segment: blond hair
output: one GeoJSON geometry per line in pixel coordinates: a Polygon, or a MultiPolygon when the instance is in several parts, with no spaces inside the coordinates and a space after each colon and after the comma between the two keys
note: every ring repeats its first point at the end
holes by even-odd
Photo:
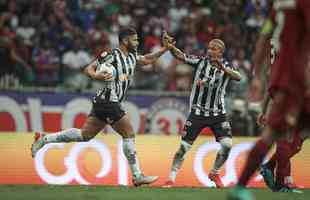
{"type": "Polygon", "coordinates": [[[222,51],[224,52],[226,47],[225,48],[225,43],[220,39],[213,39],[209,42],[212,43],[210,42],[215,42],[216,43],[222,47],[222,51]]]}

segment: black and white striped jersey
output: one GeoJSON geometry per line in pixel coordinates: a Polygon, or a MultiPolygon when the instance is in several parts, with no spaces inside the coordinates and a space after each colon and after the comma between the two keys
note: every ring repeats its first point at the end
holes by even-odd
{"type": "Polygon", "coordinates": [[[136,53],[129,53],[128,56],[124,55],[120,49],[117,48],[108,53],[104,51],[97,60],[97,68],[101,64],[105,63],[108,64],[112,64],[116,71],[116,78],[111,81],[102,81],[102,88],[97,91],[96,98],[99,98],[105,101],[116,102],[122,102],[125,97],[131,81],[133,77],[135,68],[137,63],[137,59],[138,57],[136,53]]]}
{"type": "MultiPolygon", "coordinates": [[[[195,68],[194,78],[193,83],[192,89],[190,97],[190,112],[194,113],[195,115],[207,117],[212,116],[217,116],[222,114],[226,114],[225,103],[224,96],[225,98],[226,88],[231,78],[221,70],[211,65],[209,61],[208,57],[203,57],[191,56],[185,55],[185,62],[195,68]],[[204,81],[205,84],[199,85],[200,80],[204,81]]],[[[224,66],[230,68],[234,68],[227,61],[223,61],[224,66]]]]}

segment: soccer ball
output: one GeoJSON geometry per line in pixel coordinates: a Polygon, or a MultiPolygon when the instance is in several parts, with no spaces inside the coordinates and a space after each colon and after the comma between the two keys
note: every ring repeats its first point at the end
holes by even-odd
{"type": "Polygon", "coordinates": [[[112,74],[112,80],[114,80],[116,75],[116,71],[115,67],[111,64],[108,64],[104,63],[102,64],[101,64],[97,67],[96,72],[96,74],[101,73],[107,73],[112,74]]]}

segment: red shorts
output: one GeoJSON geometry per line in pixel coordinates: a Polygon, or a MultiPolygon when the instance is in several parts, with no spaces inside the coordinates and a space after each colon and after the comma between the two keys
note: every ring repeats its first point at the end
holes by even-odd
{"type": "Polygon", "coordinates": [[[292,97],[292,96],[285,93],[283,94],[283,98],[279,99],[277,97],[275,92],[272,105],[270,111],[268,115],[267,122],[273,129],[278,131],[280,134],[281,132],[285,133],[288,127],[287,121],[286,119],[289,114],[294,110],[298,110],[299,108],[299,103],[298,99],[292,97]]]}
{"type": "Polygon", "coordinates": [[[271,68],[271,73],[269,87],[269,91],[271,96],[273,96],[276,92],[280,91],[288,94],[289,95],[293,95],[293,97],[299,97],[304,96],[305,92],[305,83],[306,75],[305,77],[306,66],[305,64],[301,64],[298,62],[291,61],[288,57],[288,55],[284,56],[286,57],[282,56],[283,57],[278,56],[271,68]]]}

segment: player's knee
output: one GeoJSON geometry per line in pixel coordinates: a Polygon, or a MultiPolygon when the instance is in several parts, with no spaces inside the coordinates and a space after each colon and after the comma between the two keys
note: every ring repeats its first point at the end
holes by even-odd
{"type": "Polygon", "coordinates": [[[82,136],[83,139],[82,140],[83,142],[87,142],[94,138],[96,134],[92,134],[84,131],[82,129],[82,134],[81,132],[82,136]]]}
{"type": "Polygon", "coordinates": [[[121,134],[123,138],[135,138],[135,134],[132,132],[127,132],[129,133],[125,133],[121,134]]]}
{"type": "Polygon", "coordinates": [[[180,147],[176,153],[176,155],[174,156],[181,158],[183,158],[187,151],[189,151],[192,145],[193,144],[191,144],[186,141],[182,140],[181,143],[180,147]]]}
{"type": "Polygon", "coordinates": [[[276,130],[275,130],[269,126],[267,126],[263,131],[261,137],[261,138],[264,142],[267,145],[271,146],[275,141],[276,140],[278,139],[279,135],[276,130]]]}
{"type": "Polygon", "coordinates": [[[222,138],[220,141],[221,149],[221,153],[228,156],[229,153],[232,147],[232,138],[226,137],[222,138]]]}
{"type": "Polygon", "coordinates": [[[182,136],[182,142],[180,143],[184,142],[191,145],[193,144],[197,137],[192,134],[188,134],[188,132],[186,135],[182,136]]]}
{"type": "Polygon", "coordinates": [[[94,139],[94,136],[88,135],[84,135],[83,137],[83,141],[86,142],[90,141],[93,137],[94,139]]]}

